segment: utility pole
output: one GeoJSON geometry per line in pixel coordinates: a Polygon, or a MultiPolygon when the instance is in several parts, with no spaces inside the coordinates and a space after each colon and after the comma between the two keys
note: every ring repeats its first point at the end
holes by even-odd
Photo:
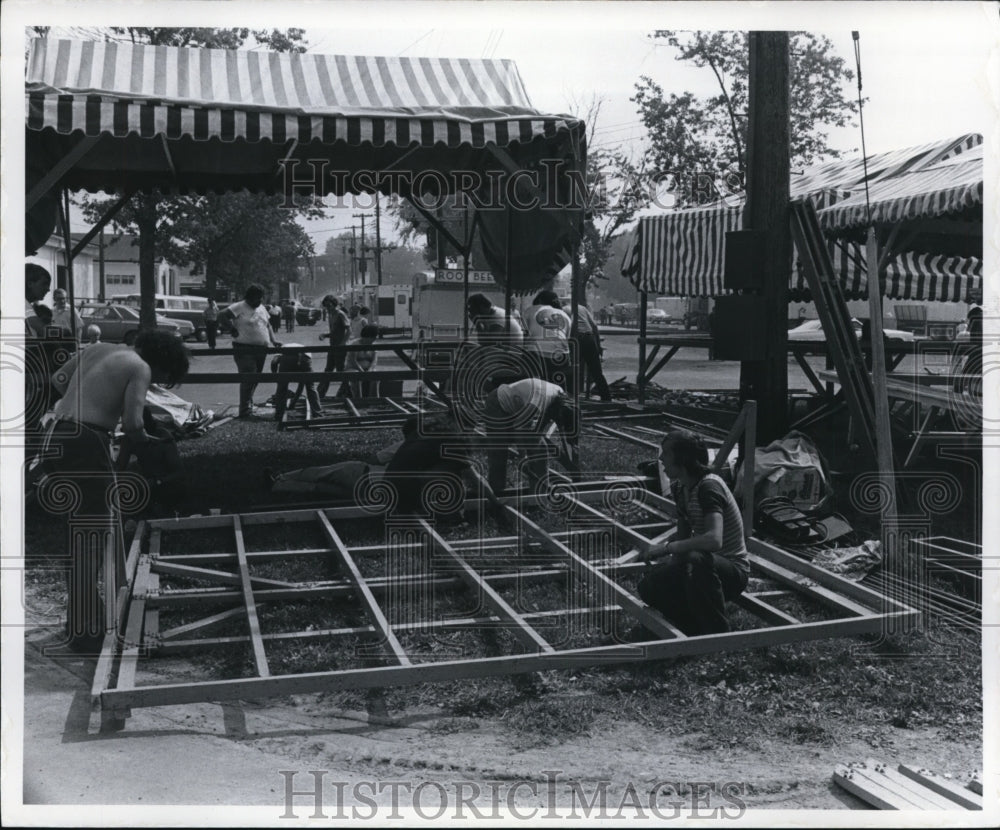
{"type": "Polygon", "coordinates": [[[351,229],[352,243],[350,250],[351,256],[351,288],[354,289],[356,282],[356,265],[357,261],[356,254],[357,249],[356,234],[356,228],[352,225],[351,229]]]}
{"type": "Polygon", "coordinates": [[[741,362],[740,390],[741,401],[756,400],[758,408],[758,446],[783,436],[786,430],[788,389],[787,368],[787,289],[791,264],[791,244],[788,212],[790,171],[789,86],[789,39],[786,31],[752,31],[749,35],[749,113],[747,179],[744,227],[761,233],[764,237],[763,271],[760,280],[764,309],[764,360],[741,362]]]}
{"type": "Polygon", "coordinates": [[[365,232],[364,228],[365,214],[353,214],[351,218],[360,218],[361,222],[361,242],[360,257],[357,257],[361,279],[362,286],[367,285],[367,260],[366,256],[367,248],[365,242],[365,232]]]}
{"type": "Polygon", "coordinates": [[[348,282],[347,255],[348,257],[346,244],[342,244],[342,256],[340,272],[341,280],[340,279],[341,291],[346,291],[348,282]]]}
{"type": "Polygon", "coordinates": [[[382,259],[381,257],[382,251],[380,231],[380,202],[377,192],[376,194],[375,216],[376,222],[376,239],[375,254],[377,282],[378,287],[382,285],[382,259]]]}
{"type": "Polygon", "coordinates": [[[99,233],[99,301],[105,302],[106,290],[105,261],[105,250],[104,227],[102,226],[99,233]]]}

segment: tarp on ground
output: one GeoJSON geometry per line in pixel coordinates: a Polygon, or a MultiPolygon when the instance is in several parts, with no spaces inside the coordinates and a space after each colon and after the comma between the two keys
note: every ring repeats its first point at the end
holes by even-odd
{"type": "MultiPolygon", "coordinates": [[[[509,60],[344,56],[195,48],[38,38],[31,41],[25,85],[28,188],[63,159],[95,140],[58,182],[74,191],[199,193],[232,191],[283,192],[287,176],[320,195],[373,192],[434,197],[466,188],[480,195],[480,217],[490,266],[500,281],[507,277],[504,261],[508,209],[487,209],[498,177],[522,171],[556,170],[554,189],[569,199],[575,192],[563,179],[585,163],[585,125],[577,118],[538,112],[532,106],[514,63],[509,60]]],[[[583,216],[582,193],[575,205],[549,195],[550,178],[537,174],[534,206],[511,213],[511,271],[525,292],[562,268],[583,216]]]]}
{"type": "MultiPolygon", "coordinates": [[[[970,134],[959,137],[868,158],[869,190],[875,221],[890,225],[913,220],[954,217],[962,227],[912,240],[886,264],[887,296],[893,299],[971,301],[982,294],[981,230],[982,226],[982,136],[970,134]]],[[[641,218],[623,257],[622,272],[639,290],[666,295],[691,296],[718,296],[724,294],[725,232],[743,228],[743,198],[738,196],[726,203],[641,218]]],[[[840,276],[848,299],[867,298],[866,256],[861,235],[855,232],[864,198],[864,168],[861,158],[819,165],[791,178],[791,198],[808,198],[817,207],[835,269],[840,276]]],[[[790,278],[790,300],[799,301],[810,298],[805,280],[795,260],[790,278]]]]}

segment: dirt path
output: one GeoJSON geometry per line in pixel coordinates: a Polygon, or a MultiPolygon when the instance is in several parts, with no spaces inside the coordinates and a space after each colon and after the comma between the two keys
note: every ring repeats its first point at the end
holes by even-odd
{"type": "MultiPolygon", "coordinates": [[[[50,632],[28,631],[25,654],[24,789],[26,802],[53,804],[221,804],[273,807],[275,819],[285,810],[286,785],[300,792],[314,786],[309,771],[318,771],[324,786],[324,813],[331,816],[341,802],[366,816],[371,804],[417,806],[433,816],[444,796],[452,818],[466,796],[465,817],[490,817],[497,803],[539,817],[554,810],[562,817],[599,816],[602,802],[609,818],[624,803],[669,819],[674,803],[737,814],[741,808],[844,809],[859,803],[830,784],[835,763],[875,757],[885,761],[915,763],[959,775],[981,767],[981,747],[947,740],[935,729],[883,729],[877,734],[853,735],[848,719],[819,716],[824,731],[836,739],[823,745],[766,739],[754,747],[720,745],[719,735],[689,734],[680,718],[670,731],[652,732],[640,723],[626,722],[554,745],[529,746],[499,719],[456,717],[444,709],[393,712],[392,724],[369,723],[364,712],[335,711],[318,695],[227,705],[204,704],[136,710],[121,733],[98,735],[88,699],[92,661],[50,659],[40,652],[50,632]],[[691,785],[699,786],[702,800],[694,802],[691,785]]],[[[294,812],[301,817],[312,814],[312,797],[298,796],[294,812]]],[[[557,702],[573,707],[573,695],[560,695],[557,702]]]]}

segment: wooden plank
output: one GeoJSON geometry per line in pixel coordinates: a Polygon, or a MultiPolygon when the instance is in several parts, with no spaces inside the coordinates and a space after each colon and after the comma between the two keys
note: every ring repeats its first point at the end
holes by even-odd
{"type": "Polygon", "coordinates": [[[458,569],[458,576],[471,589],[505,622],[514,624],[507,629],[528,651],[554,652],[553,647],[525,621],[522,615],[507,603],[498,592],[455,551],[425,520],[421,519],[420,525],[431,540],[435,548],[452,562],[458,569]]]}
{"type": "Polygon", "coordinates": [[[841,787],[877,809],[888,810],[907,810],[918,809],[913,803],[876,781],[872,781],[855,766],[849,767],[838,763],[833,776],[833,781],[841,787]]]}
{"type": "Polygon", "coordinates": [[[973,810],[983,810],[983,800],[981,796],[971,791],[957,782],[938,775],[927,769],[903,764],[898,764],[897,769],[898,773],[918,783],[953,802],[952,807],[958,806],[973,810]]]}
{"type": "Polygon", "coordinates": [[[686,635],[639,599],[635,597],[606,575],[559,541],[554,538],[520,512],[511,508],[507,508],[532,537],[537,539],[550,551],[561,554],[567,561],[574,574],[592,584],[601,583],[614,595],[624,611],[639,621],[646,627],[663,638],[686,639],[686,635]]]}
{"type": "Polygon", "coordinates": [[[410,666],[411,662],[395,635],[390,624],[350,554],[323,511],[316,511],[315,515],[324,534],[331,543],[333,552],[344,569],[349,580],[367,612],[369,617],[375,625],[382,637],[381,643],[389,656],[393,657],[401,666],[410,666]]]}
{"type": "Polygon", "coordinates": [[[118,616],[113,630],[106,632],[91,684],[91,704],[98,704],[100,694],[108,687],[118,646],[119,635],[125,632],[131,596],[141,552],[141,547],[146,527],[145,521],[140,521],[137,525],[125,564],[126,577],[124,583],[118,587],[116,608],[118,616]]]}
{"type": "Polygon", "coordinates": [[[914,539],[912,544],[935,548],[939,550],[966,555],[980,559],[982,558],[982,545],[972,542],[944,535],[914,539]]]}
{"type": "Polygon", "coordinates": [[[145,620],[146,595],[149,588],[150,566],[153,558],[158,551],[161,543],[161,531],[153,529],[149,543],[149,554],[140,556],[133,585],[127,623],[124,632],[116,689],[125,690],[133,688],[136,674],[145,620]]]}
{"type": "Polygon", "coordinates": [[[661,446],[657,443],[645,440],[609,427],[602,423],[593,423],[592,427],[606,434],[629,442],[640,446],[644,446],[658,451],[661,446]]]}
{"type": "MultiPolygon", "coordinates": [[[[166,641],[199,631],[236,617],[242,617],[244,613],[243,607],[229,609],[198,620],[168,629],[159,635],[161,641],[166,641]]],[[[263,602],[256,607],[260,608],[263,602]]],[[[157,605],[153,607],[161,607],[157,605]]]]}
{"type": "Polygon", "coordinates": [[[595,508],[572,496],[566,496],[567,501],[573,504],[577,509],[598,520],[603,524],[611,526],[617,534],[626,539],[632,547],[644,553],[652,547],[653,541],[595,508]]]}
{"type": "Polygon", "coordinates": [[[240,575],[240,584],[249,631],[255,668],[259,677],[268,677],[270,672],[261,636],[260,628],[246,554],[241,521],[239,516],[234,516],[232,520],[240,575]]]}
{"type": "Polygon", "coordinates": [[[359,412],[350,398],[345,398],[344,401],[345,407],[353,418],[359,418],[360,414],[359,412]]]}
{"type": "Polygon", "coordinates": [[[725,651],[729,652],[832,637],[847,637],[879,632],[887,621],[901,614],[820,622],[758,630],[658,640],[635,645],[609,645],[534,654],[508,655],[402,666],[395,665],[330,672],[317,672],[262,678],[244,678],[188,683],[148,685],[128,690],[107,690],[102,693],[102,707],[152,706],[340,690],[412,685],[427,682],[452,681],[458,678],[500,676],[536,671],[580,668],[584,666],[632,663],[725,651]]]}
{"type": "MultiPolygon", "coordinates": [[[[792,586],[799,593],[804,594],[835,610],[845,614],[864,617],[878,616],[879,612],[845,597],[816,583],[807,577],[775,564],[752,553],[750,553],[751,566],[771,578],[792,586]]],[[[888,598],[884,598],[885,604],[898,604],[888,598]]],[[[879,593],[874,595],[882,597],[879,593]]]]}
{"type": "MultiPolygon", "coordinates": [[[[861,585],[824,569],[820,568],[793,555],[772,544],[756,538],[750,538],[748,545],[750,552],[788,570],[806,577],[812,581],[832,590],[844,597],[851,598],[871,609],[880,611],[887,600],[884,596],[861,585]]],[[[907,611],[912,610],[903,604],[888,600],[895,607],[889,610],[907,611]]]]}
{"type": "MultiPolygon", "coordinates": [[[[154,573],[177,576],[224,584],[241,585],[243,575],[180,564],[156,558],[151,565],[154,573]]],[[[250,577],[251,584],[262,586],[279,587],[294,587],[294,583],[260,577],[250,577]]],[[[238,520],[240,516],[236,515],[228,518],[238,520]]],[[[238,552],[235,556],[238,564],[239,558],[238,552]]],[[[246,551],[242,554],[246,559],[246,551]]]]}
{"type": "Polygon", "coordinates": [[[801,622],[793,616],[786,613],[753,595],[742,594],[733,601],[741,607],[749,611],[772,625],[797,625],[801,622]]]}
{"type": "Polygon", "coordinates": [[[945,810],[952,809],[961,809],[960,805],[907,776],[903,775],[888,765],[873,759],[867,759],[866,766],[872,776],[880,776],[888,782],[887,786],[912,801],[918,803],[921,809],[945,810]]]}

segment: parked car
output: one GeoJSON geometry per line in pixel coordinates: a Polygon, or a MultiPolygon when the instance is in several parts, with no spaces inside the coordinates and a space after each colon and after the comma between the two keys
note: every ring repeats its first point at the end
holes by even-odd
{"type": "MultiPolygon", "coordinates": [[[[81,305],[79,311],[84,326],[95,324],[100,328],[102,342],[122,342],[129,345],[133,344],[138,333],[140,319],[138,310],[129,306],[110,303],[104,304],[93,303],[81,305]]],[[[181,339],[195,337],[195,326],[188,321],[168,318],[157,314],[157,329],[171,333],[181,339]]]]}
{"type": "Polygon", "coordinates": [[[649,308],[647,311],[647,323],[654,324],[667,324],[672,320],[668,312],[662,309],[656,308],[649,308]]]}
{"type": "MultiPolygon", "coordinates": [[[[820,320],[806,320],[788,332],[788,340],[792,342],[821,342],[827,339],[820,320]]],[[[883,330],[885,337],[892,341],[902,342],[914,340],[914,333],[907,331],[887,328],[883,330]]],[[[863,326],[862,322],[856,318],[851,318],[851,323],[856,337],[861,338],[863,326]]]]}
{"type": "Polygon", "coordinates": [[[292,301],[295,308],[295,320],[298,325],[307,325],[312,326],[317,324],[322,319],[322,313],[321,309],[310,306],[306,306],[298,301],[292,301]]]}
{"type": "MultiPolygon", "coordinates": [[[[189,321],[193,326],[195,331],[195,337],[200,343],[206,339],[204,312],[207,302],[206,298],[193,295],[170,295],[156,294],[154,298],[155,305],[158,314],[166,315],[169,319],[189,321]]],[[[136,309],[140,309],[141,295],[137,294],[131,294],[116,298],[120,302],[136,309]]]]}

